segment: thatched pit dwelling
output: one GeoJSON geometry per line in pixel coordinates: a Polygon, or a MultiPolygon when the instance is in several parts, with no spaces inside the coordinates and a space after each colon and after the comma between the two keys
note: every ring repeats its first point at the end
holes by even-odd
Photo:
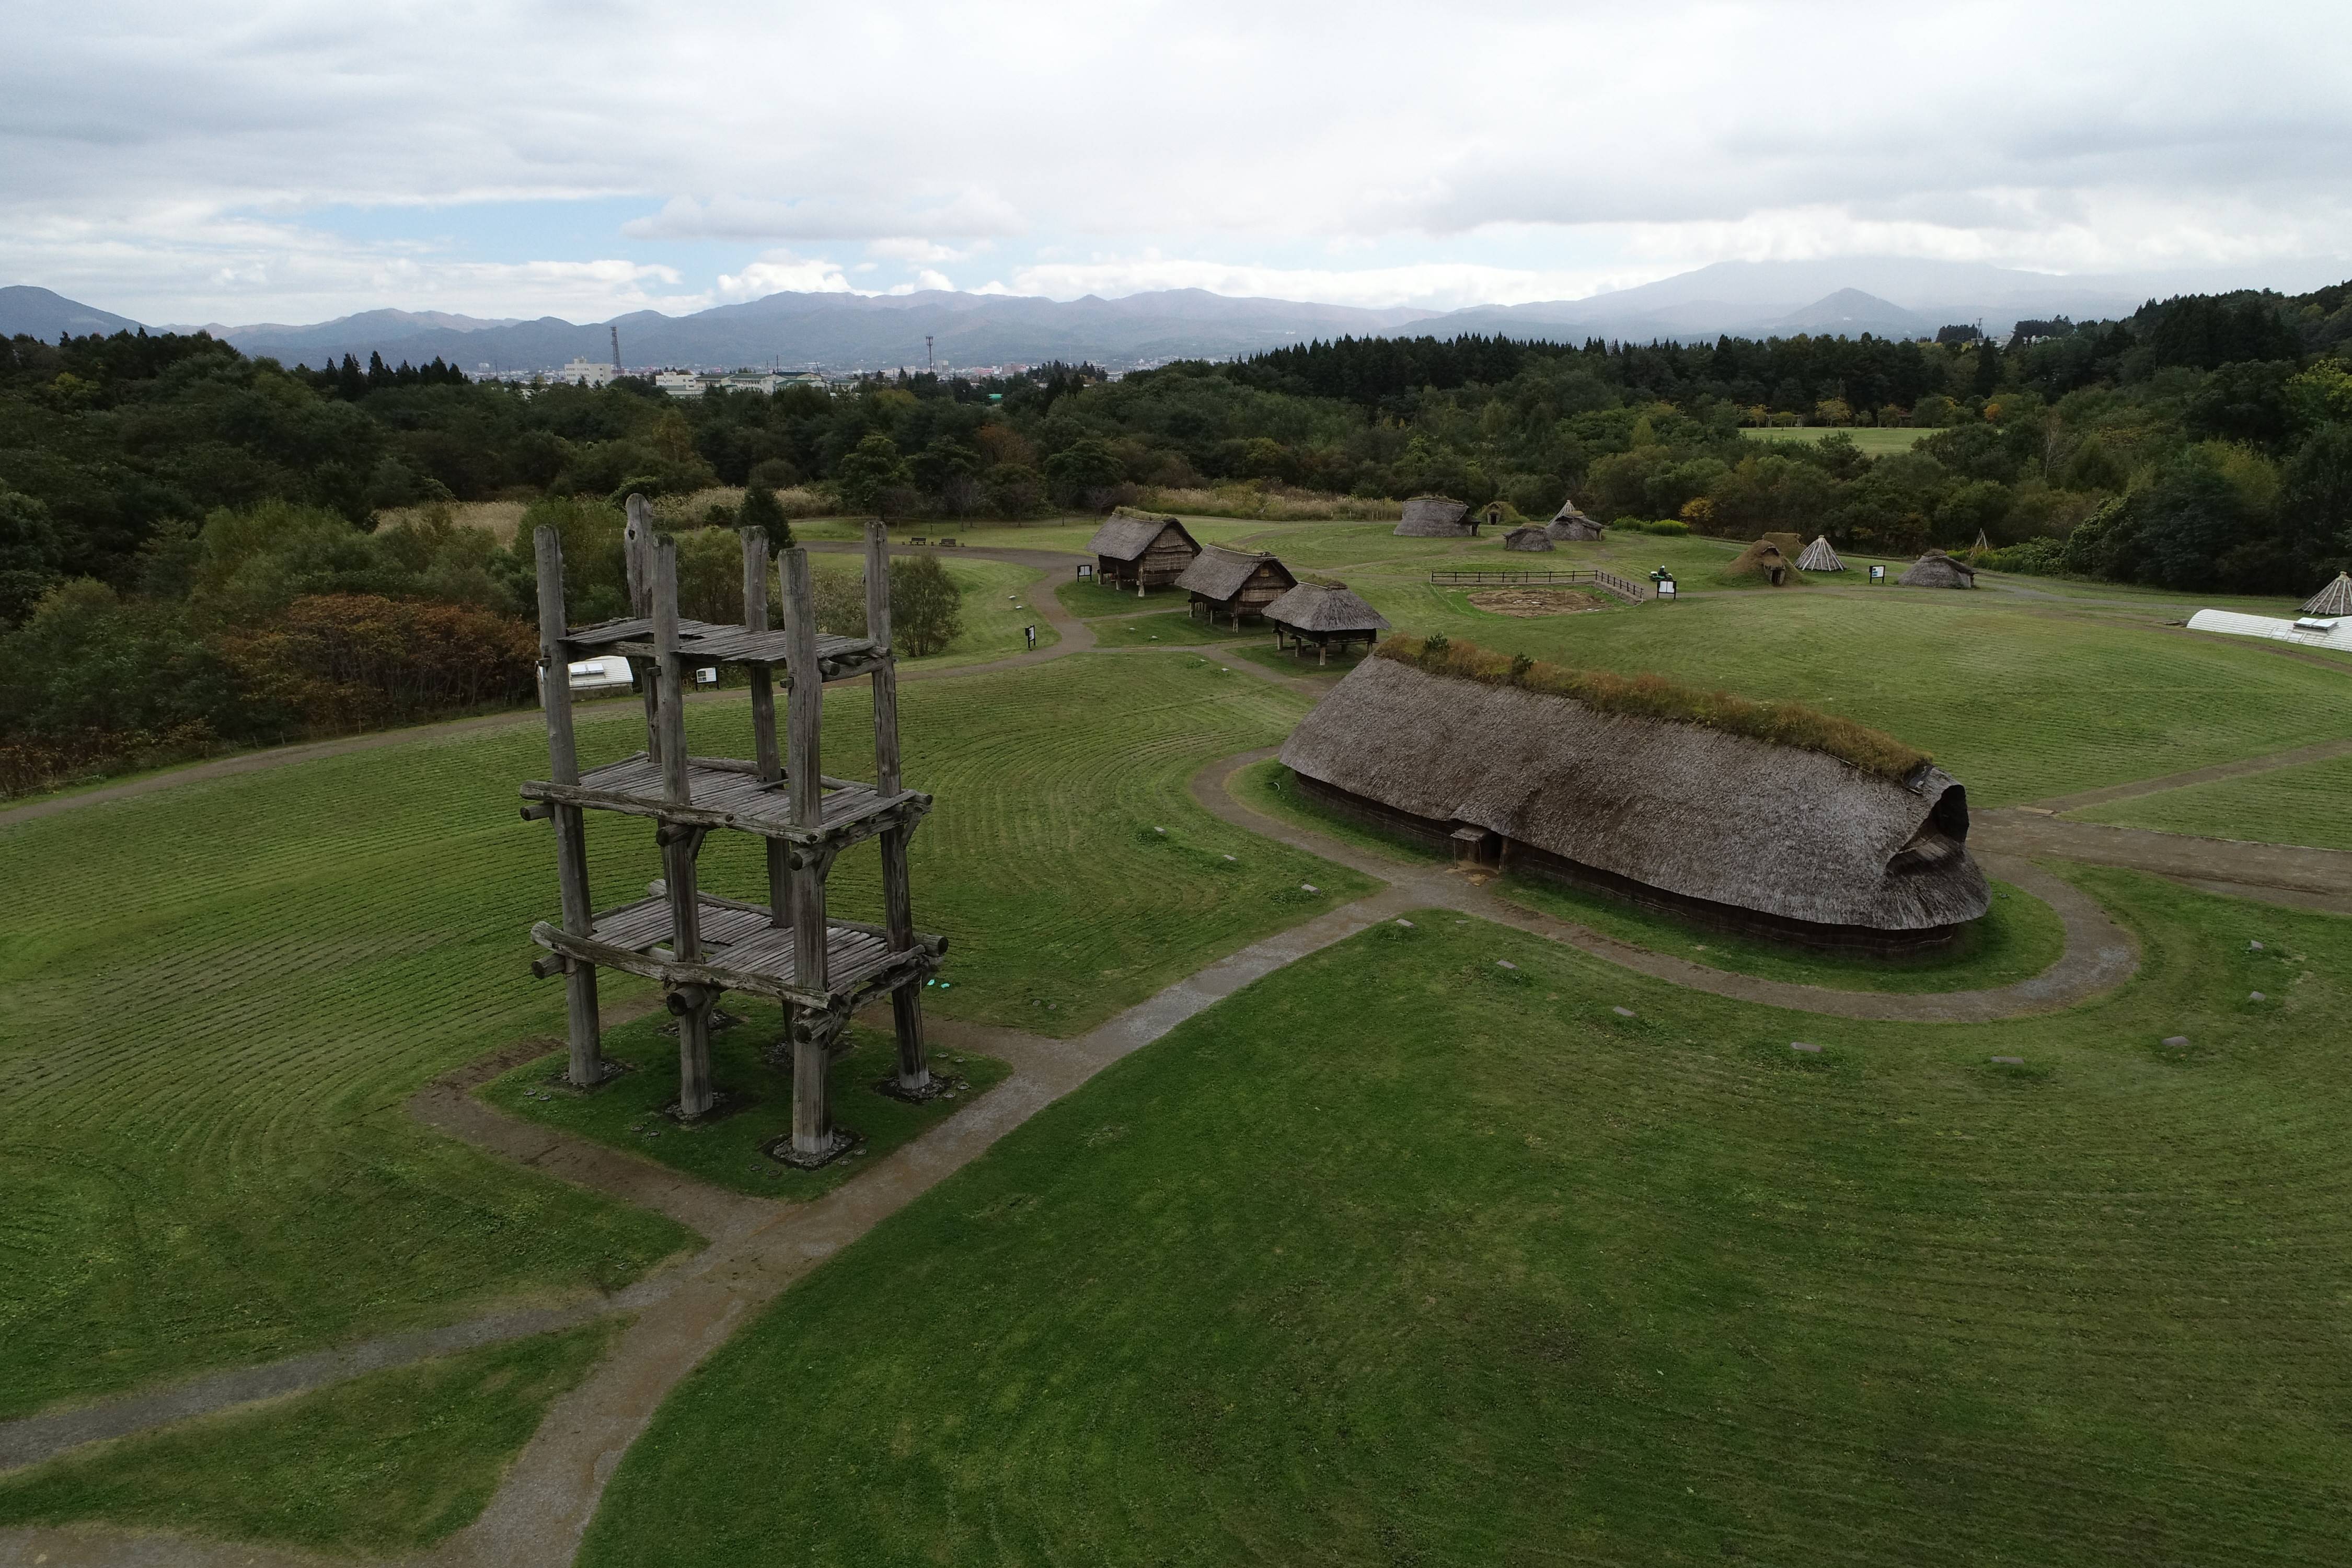
{"type": "Polygon", "coordinates": [[[1747,577],[1761,577],[1773,587],[1790,586],[1802,581],[1790,557],[1793,550],[1786,550],[1769,535],[1753,541],[1729,564],[1722,574],[1727,581],[1747,577]]]}
{"type": "Polygon", "coordinates": [[[1800,572],[1836,573],[1847,569],[1824,535],[1818,535],[1797,558],[1796,566],[1800,572]]]}
{"type": "Polygon", "coordinates": [[[1205,614],[1212,622],[1223,616],[1236,630],[1244,617],[1255,617],[1297,585],[1296,577],[1276,556],[1215,545],[1205,546],[1176,580],[1174,586],[1190,594],[1188,614],[1205,614]]]}
{"type": "Polygon", "coordinates": [[[1559,510],[1546,526],[1546,531],[1554,541],[1586,542],[1601,540],[1603,536],[1603,525],[1580,511],[1571,500],[1564,500],[1559,510]]]}
{"type": "Polygon", "coordinates": [[[1151,588],[1172,586],[1202,550],[1178,519],[1133,511],[1121,508],[1106,520],[1087,548],[1096,557],[1097,580],[1120,590],[1134,588],[1139,595],[1151,588]]]}
{"type": "Polygon", "coordinates": [[[1465,520],[1469,510],[1466,503],[1440,496],[1425,495],[1405,501],[1400,521],[1393,531],[1398,537],[1454,538],[1475,536],[1476,521],[1465,520]]]}
{"type": "Polygon", "coordinates": [[[1970,565],[1940,551],[1930,550],[1897,579],[1898,585],[1939,588],[1963,589],[1975,587],[1975,571],[1970,565]]]}
{"type": "Polygon", "coordinates": [[[1547,528],[1541,525],[1529,525],[1509,531],[1504,536],[1504,545],[1507,550],[1523,552],[1549,552],[1555,549],[1554,542],[1547,528]]]}
{"type": "Polygon", "coordinates": [[[1336,645],[1343,654],[1357,641],[1370,648],[1391,626],[1380,613],[1342,584],[1308,582],[1298,584],[1265,608],[1265,618],[1275,626],[1278,650],[1287,647],[1297,658],[1310,645],[1318,650],[1318,664],[1328,664],[1328,652],[1336,645]]]}
{"type": "MultiPolygon", "coordinates": [[[[1279,754],[1307,795],[1348,815],[1486,864],[1594,889],[1706,925],[1826,950],[1891,953],[1931,952],[1952,943],[1990,908],[1988,883],[1964,847],[1969,820],[1963,787],[1924,760],[1897,778],[1835,754],[1645,711],[1620,710],[1567,695],[1425,668],[1408,638],[1363,661],[1295,731],[1279,754]]],[[[1885,743],[1900,768],[1912,753],[1858,728],[1853,732],[1885,743]]]]}

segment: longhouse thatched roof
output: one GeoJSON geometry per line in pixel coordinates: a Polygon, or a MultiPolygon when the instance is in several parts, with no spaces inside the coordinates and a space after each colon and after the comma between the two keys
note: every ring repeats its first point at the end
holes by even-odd
{"type": "Polygon", "coordinates": [[[1974,567],[1940,551],[1929,550],[1897,579],[1898,585],[1957,588],[1974,588],[1974,567]]]}
{"type": "Polygon", "coordinates": [[[1265,618],[1299,631],[1319,633],[1384,631],[1391,628],[1384,617],[1363,599],[1339,584],[1299,583],[1265,609],[1265,618]]]}
{"type": "Polygon", "coordinates": [[[1401,520],[1394,531],[1397,536],[1414,537],[1465,537],[1471,530],[1463,521],[1468,510],[1467,503],[1444,497],[1432,495],[1413,498],[1403,504],[1401,520]]]}
{"type": "Polygon", "coordinates": [[[1431,672],[1398,658],[1371,658],[1349,673],[1294,731],[1279,755],[1296,772],[1423,818],[1475,825],[1578,863],[1674,893],[1795,921],[1888,931],[1927,930],[1979,918],[1990,906],[1986,880],[1963,847],[1969,822],[1963,788],[1928,763],[1898,783],[1827,754],[1674,720],[1597,710],[1574,698],[1431,672]]]}
{"type": "Polygon", "coordinates": [[[1260,566],[1271,564],[1286,583],[1296,584],[1295,575],[1275,556],[1212,544],[1204,547],[1175,581],[1175,588],[1222,602],[1233,597],[1260,566]]]}
{"type": "Polygon", "coordinates": [[[2301,615],[2326,617],[2352,616],[2352,574],[2339,573],[2336,579],[2301,606],[2301,615]]]}
{"type": "Polygon", "coordinates": [[[1158,516],[1119,509],[1105,521],[1087,546],[1087,553],[1126,562],[1140,559],[1165,529],[1172,525],[1190,541],[1189,532],[1183,530],[1181,521],[1171,516],[1158,516]]]}
{"type": "Polygon", "coordinates": [[[1804,548],[1796,562],[1799,571],[1830,573],[1846,570],[1844,564],[1824,535],[1821,535],[1804,548]]]}

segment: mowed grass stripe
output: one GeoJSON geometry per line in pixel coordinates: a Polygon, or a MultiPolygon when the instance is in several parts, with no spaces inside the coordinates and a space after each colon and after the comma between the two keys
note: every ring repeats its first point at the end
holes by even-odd
{"type": "MultiPolygon", "coordinates": [[[[618,1286],[690,1239],[675,1226],[495,1161],[414,1126],[404,1099],[430,1076],[520,1037],[561,1031],[562,988],[529,977],[529,924],[556,913],[551,834],[517,817],[516,782],[545,772],[544,740],[520,728],[385,748],[114,802],[0,830],[11,885],[35,891],[0,910],[0,1169],[11,1189],[12,1218],[0,1242],[0,1414],[441,1320],[500,1300],[618,1286]]],[[[1367,889],[1365,879],[1216,823],[1188,798],[1185,782],[1208,759],[1278,740],[1304,706],[1295,696],[1181,656],[1091,658],[903,688],[908,779],[940,801],[914,845],[918,920],[954,939],[939,1012],[1073,1034],[1221,954],[1367,889]]],[[[634,900],[658,870],[649,822],[606,817],[591,824],[591,866],[600,904],[634,900]]],[[[870,769],[870,718],[862,689],[828,698],[828,769],[855,775],[870,769]]],[[[730,835],[706,850],[709,886],[753,898],[765,891],[760,845],[730,835]]],[[[634,704],[583,707],[582,746],[593,763],[642,743],[634,704]]],[[[690,709],[690,742],[698,752],[747,752],[748,710],[721,701],[690,709]]],[[[878,919],[878,858],[870,845],[848,857],[834,885],[837,912],[878,919]]],[[[642,983],[604,975],[608,1006],[647,996],[642,983]]]]}

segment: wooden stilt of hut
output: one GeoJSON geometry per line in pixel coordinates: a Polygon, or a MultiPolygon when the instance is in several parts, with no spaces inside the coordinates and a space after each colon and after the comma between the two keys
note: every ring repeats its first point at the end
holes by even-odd
{"type": "Polygon", "coordinates": [[[1265,608],[1265,617],[1276,627],[1277,649],[1289,648],[1297,658],[1308,645],[1318,648],[1318,665],[1328,665],[1328,653],[1335,645],[1344,653],[1357,641],[1370,648],[1391,625],[1375,609],[1339,582],[1309,583],[1300,584],[1265,608]]]}
{"type": "Polygon", "coordinates": [[[868,636],[856,639],[819,635],[805,552],[788,550],[781,562],[784,629],[767,626],[768,540],[760,529],[742,530],[745,617],[733,626],[684,620],[678,616],[675,545],[654,538],[632,497],[632,529],[624,536],[633,616],[576,630],[565,624],[560,536],[544,526],[535,535],[551,776],[523,784],[524,816],[556,825],[562,920],[533,926],[531,939],[549,952],[533,972],[567,976],[571,1085],[588,1090],[606,1077],[597,1026],[595,970],[608,967],[656,981],[679,1027],[680,1095],[673,1114],[690,1122],[719,1107],[708,1045],[712,1010],[728,990],[782,1003],[793,1108],[792,1129],[769,1152],[793,1165],[824,1164],[856,1142],[834,1123],[826,1094],[827,1067],[852,1012],[866,1001],[890,994],[898,1047],[893,1092],[919,1100],[939,1090],[928,1067],[919,989],[939,970],[946,942],[914,929],[907,848],[932,798],[902,784],[889,622],[887,538],[879,522],[868,525],[866,554],[868,636]],[[624,656],[650,678],[646,751],[583,773],[574,747],[567,670],[572,658],[601,654],[624,656]],[[649,897],[598,912],[590,902],[583,839],[588,810],[651,819],[664,869],[649,897]],[[754,755],[742,760],[688,756],[682,704],[695,667],[740,665],[750,678],[754,755]],[[824,682],[860,675],[871,677],[877,766],[873,784],[824,776],[820,752],[824,682]],[[761,903],[724,899],[698,889],[698,851],[711,832],[744,832],[766,840],[767,899],[761,903]],[[880,838],[885,924],[873,926],[828,917],[825,883],[840,851],[869,837],[880,838]],[[787,679],[788,720],[781,738],[775,720],[774,679],[787,679]]]}
{"type": "Polygon", "coordinates": [[[1847,569],[1824,535],[1818,535],[1797,558],[1796,566],[1800,572],[1835,573],[1847,569]]]}
{"type": "Polygon", "coordinates": [[[2301,606],[2301,614],[2307,616],[2328,618],[2352,616],[2352,574],[2339,573],[2336,577],[2301,606]]]}
{"type": "Polygon", "coordinates": [[[1222,616],[1237,630],[1245,617],[1253,618],[1297,584],[1295,575],[1274,555],[1211,545],[1202,549],[1176,581],[1175,587],[1189,594],[1188,615],[1205,615],[1213,623],[1222,616]]]}

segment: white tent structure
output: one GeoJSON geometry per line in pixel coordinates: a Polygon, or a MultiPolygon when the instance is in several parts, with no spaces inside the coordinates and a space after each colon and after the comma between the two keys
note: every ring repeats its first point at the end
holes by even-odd
{"type": "Polygon", "coordinates": [[[2219,610],[2206,609],[2196,612],[2187,623],[2189,629],[2229,635],[2262,637],[2303,646],[2352,652],[2352,616],[2335,618],[2307,616],[2294,621],[2219,610]]]}
{"type": "Polygon", "coordinates": [[[1824,535],[1819,535],[1801,552],[1796,563],[1799,572],[1832,573],[1847,569],[1824,535]]]}
{"type": "Polygon", "coordinates": [[[2340,573],[2300,608],[2304,616],[2338,617],[2352,616],[2352,573],[2340,573]]]}

